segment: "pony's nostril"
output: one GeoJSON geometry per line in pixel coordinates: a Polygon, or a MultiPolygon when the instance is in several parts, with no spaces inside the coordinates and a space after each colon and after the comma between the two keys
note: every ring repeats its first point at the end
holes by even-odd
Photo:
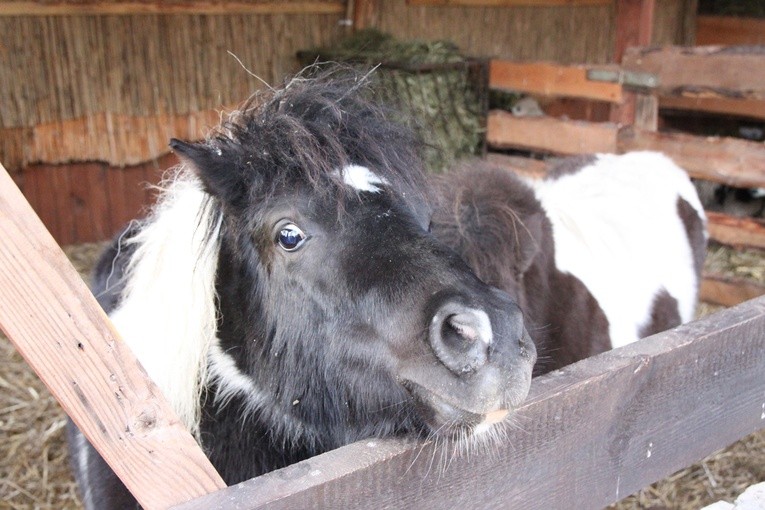
{"type": "Polygon", "coordinates": [[[440,361],[451,371],[457,375],[463,376],[474,372],[481,368],[488,360],[488,347],[492,340],[491,324],[487,314],[480,310],[471,309],[455,303],[449,303],[438,310],[433,318],[430,329],[429,339],[434,352],[440,361]]]}
{"type": "Polygon", "coordinates": [[[472,345],[473,343],[481,341],[487,344],[491,342],[490,333],[490,326],[488,322],[488,317],[485,323],[477,315],[461,313],[463,314],[455,314],[448,316],[444,323],[445,328],[450,328],[456,335],[460,344],[456,346],[458,348],[472,345]]]}

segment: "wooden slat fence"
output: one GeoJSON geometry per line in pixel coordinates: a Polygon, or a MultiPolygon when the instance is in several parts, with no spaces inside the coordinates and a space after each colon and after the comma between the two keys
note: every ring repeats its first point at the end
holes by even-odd
{"type": "MultiPolygon", "coordinates": [[[[491,111],[488,118],[487,141],[491,149],[519,149],[543,154],[564,155],[598,152],[620,153],[637,150],[655,150],[669,155],[693,177],[735,187],[765,187],[765,147],[764,143],[724,137],[706,137],[657,131],[660,107],[694,109],[702,112],[744,116],[754,119],[765,119],[765,47],[744,47],[646,48],[627,48],[620,67],[554,65],[550,63],[491,61],[490,88],[527,93],[536,97],[564,96],[589,99],[618,105],[634,97],[635,105],[632,121],[626,124],[548,117],[521,117],[502,111],[491,111]],[[602,79],[612,80],[604,90],[602,79]]],[[[709,212],[708,216],[710,236],[713,240],[737,247],[765,248],[765,221],[753,218],[742,218],[709,212]]],[[[737,297],[765,294],[765,285],[752,284],[722,300],[719,293],[740,283],[730,280],[723,286],[721,278],[711,275],[711,281],[701,288],[704,292],[715,289],[709,296],[719,303],[729,303],[737,297]]]]}

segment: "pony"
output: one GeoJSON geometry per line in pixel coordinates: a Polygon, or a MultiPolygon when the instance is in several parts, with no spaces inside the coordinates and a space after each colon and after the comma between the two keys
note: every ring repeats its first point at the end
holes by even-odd
{"type": "Polygon", "coordinates": [[[434,209],[432,232],[455,249],[482,280],[509,293],[521,308],[541,357],[534,373],[538,375],[693,320],[708,237],[704,210],[688,174],[662,153],[642,151],[622,155],[606,154],[584,155],[554,160],[543,179],[524,178],[485,161],[472,161],[437,181],[441,204],[434,209]]]}
{"type": "MultiPolygon", "coordinates": [[[[528,393],[539,348],[546,361],[539,373],[686,321],[698,284],[700,247],[705,240],[703,220],[678,168],[650,171],[650,182],[639,172],[621,184],[607,175],[611,166],[667,166],[672,162],[652,154],[563,163],[545,182],[530,182],[475,161],[440,177],[427,176],[420,156],[423,145],[399,113],[389,111],[373,98],[366,75],[335,68],[308,79],[302,75],[244,105],[201,142],[170,141],[180,161],[149,217],[126,228],[103,254],[94,272],[93,290],[115,326],[229,485],[364,438],[408,435],[454,439],[466,444],[495,439],[528,393]],[[653,256],[652,247],[670,238],[684,250],[666,253],[664,262],[653,256]],[[632,207],[643,201],[653,214],[643,218],[645,206],[620,216],[609,208],[632,207]],[[664,188],[653,195],[644,195],[649,184],[664,188]],[[664,237],[651,230],[673,225],[664,237]],[[605,210],[614,223],[596,218],[605,210]]],[[[136,502],[74,424],[68,426],[72,463],[86,508],[132,508],[136,502]]]]}
{"type": "MultiPolygon", "coordinates": [[[[182,164],[165,184],[163,194],[149,217],[128,227],[103,254],[95,269],[93,291],[113,323],[229,485],[364,438],[409,434],[459,438],[484,434],[523,402],[529,389],[536,352],[520,310],[508,294],[482,282],[455,252],[430,232],[432,204],[416,135],[370,97],[366,78],[349,70],[334,70],[309,79],[299,75],[280,89],[253,99],[201,142],[170,141],[182,164]]],[[[70,424],[68,431],[72,463],[86,509],[134,508],[134,499],[76,427],[70,424]]]]}

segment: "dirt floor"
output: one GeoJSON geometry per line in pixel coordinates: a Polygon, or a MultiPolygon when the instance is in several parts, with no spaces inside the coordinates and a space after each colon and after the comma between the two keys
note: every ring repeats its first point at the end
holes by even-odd
{"type": "MultiPolygon", "coordinates": [[[[15,351],[8,340],[0,334],[0,440],[0,509],[81,509],[69,467],[64,432],[66,417],[40,381],[15,351]]],[[[718,500],[731,501],[749,485],[765,480],[765,433],[764,429],[647,488],[611,507],[618,510],[637,509],[697,509],[718,500]]],[[[734,252],[712,248],[707,263],[714,265],[714,270],[765,281],[765,255],[761,252],[734,252]]],[[[70,247],[65,250],[75,266],[86,275],[102,245],[89,244],[70,247]]],[[[702,305],[699,314],[711,313],[716,308],[702,305]]]]}

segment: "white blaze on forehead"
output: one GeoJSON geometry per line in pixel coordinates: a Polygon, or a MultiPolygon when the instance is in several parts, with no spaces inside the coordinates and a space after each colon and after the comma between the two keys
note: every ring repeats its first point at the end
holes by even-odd
{"type": "Polygon", "coordinates": [[[379,193],[382,189],[377,185],[387,185],[389,182],[377,175],[366,167],[358,165],[348,165],[340,171],[344,181],[348,185],[360,191],[375,193],[379,193]]]}

